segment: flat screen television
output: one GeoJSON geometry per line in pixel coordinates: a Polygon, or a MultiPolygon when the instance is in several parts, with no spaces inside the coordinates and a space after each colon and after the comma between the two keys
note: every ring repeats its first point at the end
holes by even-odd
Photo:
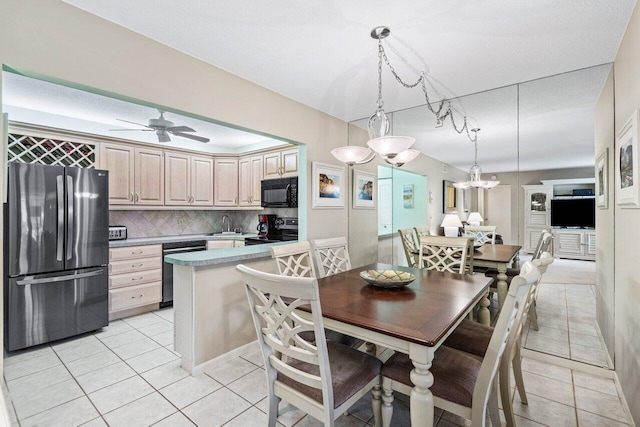
{"type": "Polygon", "coordinates": [[[551,225],[555,227],[570,227],[595,228],[595,198],[577,198],[573,199],[551,199],[551,225]]]}

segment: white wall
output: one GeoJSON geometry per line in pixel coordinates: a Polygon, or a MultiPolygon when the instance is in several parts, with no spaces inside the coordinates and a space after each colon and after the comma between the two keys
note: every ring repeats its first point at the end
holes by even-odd
{"type": "MultiPolygon", "coordinates": [[[[640,350],[640,277],[638,273],[638,242],[640,242],[640,209],[622,209],[616,205],[612,205],[615,209],[615,239],[614,243],[615,267],[615,369],[636,424],[640,424],[640,350]]],[[[615,94],[615,128],[616,134],[631,116],[640,106],[640,8],[637,4],[614,62],[615,94]]],[[[615,195],[613,190],[609,196],[615,195]]]]}

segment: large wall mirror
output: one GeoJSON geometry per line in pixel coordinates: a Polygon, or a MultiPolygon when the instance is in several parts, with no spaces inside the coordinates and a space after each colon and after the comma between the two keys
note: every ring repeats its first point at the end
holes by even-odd
{"type": "MultiPolygon", "coordinates": [[[[478,127],[477,162],[483,170],[482,179],[500,181],[499,185],[490,190],[475,189],[456,192],[456,209],[461,220],[465,220],[470,211],[479,211],[488,225],[495,225],[505,244],[525,246],[525,193],[522,185],[540,185],[543,181],[563,180],[582,183],[568,186],[588,188],[594,177],[594,117],[595,107],[611,66],[607,64],[457,98],[455,104],[467,115],[470,127],[478,127]]],[[[541,287],[541,299],[549,303],[539,308],[543,320],[538,331],[528,332],[525,336],[525,348],[606,367],[606,354],[594,338],[596,305],[595,263],[556,258],[556,263],[541,287]],[[575,277],[562,276],[567,269],[580,272],[575,277]],[[579,316],[571,317],[579,306],[579,316]]],[[[389,192],[403,192],[401,188],[390,182],[408,172],[425,176],[427,208],[423,223],[432,233],[443,234],[441,224],[446,206],[447,186],[442,183],[468,180],[468,170],[474,162],[474,147],[467,136],[457,134],[448,123],[437,128],[425,105],[392,113],[392,134],[416,137],[416,147],[425,155],[401,168],[386,168],[384,174],[389,192]]],[[[349,241],[351,250],[365,255],[356,257],[360,264],[377,260],[406,265],[406,261],[394,219],[404,213],[402,203],[395,203],[383,214],[364,218],[361,212],[349,211],[349,241]],[[374,221],[379,217],[392,227],[391,233],[379,233],[378,242],[361,240],[363,221],[374,221]],[[377,245],[377,252],[365,245],[377,245]]],[[[366,119],[352,122],[349,145],[364,145],[366,141],[366,119]]],[[[388,194],[392,200],[402,200],[401,195],[388,194]]],[[[355,167],[374,170],[370,164],[355,167]]],[[[530,258],[523,250],[522,260],[530,258]]],[[[375,167],[383,163],[376,159],[375,167]]]]}

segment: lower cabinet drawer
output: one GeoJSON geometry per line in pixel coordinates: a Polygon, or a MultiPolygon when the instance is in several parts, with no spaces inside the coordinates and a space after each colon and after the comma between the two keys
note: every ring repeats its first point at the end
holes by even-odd
{"type": "Polygon", "coordinates": [[[109,289],[135,285],[152,282],[162,281],[162,269],[154,269],[156,270],[151,270],[132,273],[110,275],[109,279],[109,289]]]}
{"type": "Polygon", "coordinates": [[[162,298],[162,282],[154,282],[152,283],[126,287],[119,289],[114,289],[109,291],[109,300],[110,312],[113,312],[160,302],[162,298]]]}
{"type": "Polygon", "coordinates": [[[121,261],[112,261],[109,265],[109,274],[111,275],[123,273],[129,273],[139,271],[158,269],[162,269],[162,257],[153,257],[151,258],[145,258],[121,261]]]}

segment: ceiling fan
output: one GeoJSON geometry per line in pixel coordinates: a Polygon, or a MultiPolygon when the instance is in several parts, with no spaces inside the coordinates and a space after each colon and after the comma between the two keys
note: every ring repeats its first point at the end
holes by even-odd
{"type": "Polygon", "coordinates": [[[145,127],[146,129],[109,129],[112,131],[152,131],[156,133],[159,142],[167,142],[171,141],[169,134],[202,142],[206,143],[210,141],[209,138],[202,137],[186,133],[184,132],[195,132],[195,130],[187,126],[174,126],[174,123],[164,118],[164,112],[159,109],[160,117],[156,119],[149,119],[148,125],[146,125],[122,119],[117,119],[117,120],[145,127]]]}

